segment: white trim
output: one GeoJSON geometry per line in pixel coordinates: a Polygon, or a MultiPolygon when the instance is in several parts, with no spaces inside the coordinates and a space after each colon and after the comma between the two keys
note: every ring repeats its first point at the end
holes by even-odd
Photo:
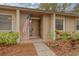
{"type": "Polygon", "coordinates": [[[18,8],[16,11],[16,32],[19,32],[19,37],[17,42],[19,43],[20,41],[20,10],[18,8]]]}
{"type": "Polygon", "coordinates": [[[16,22],[15,21],[17,20],[15,19],[14,15],[12,15],[12,31],[17,31],[15,30],[16,26],[16,22]],[[15,23],[14,25],[14,21],[15,23]],[[15,29],[14,27],[15,26],[15,29]]]}
{"type": "Polygon", "coordinates": [[[19,32],[20,32],[20,10],[18,8],[16,11],[16,31],[19,32]]]}
{"type": "Polygon", "coordinates": [[[55,28],[56,18],[56,14],[54,12],[51,16],[51,35],[53,31],[53,40],[56,40],[56,31],[55,33],[56,27],[55,28]]]}
{"type": "Polygon", "coordinates": [[[55,25],[56,21],[55,22],[56,19],[55,18],[56,16],[54,12],[53,17],[53,25],[54,37],[54,41],[56,39],[56,35],[55,31],[56,29],[55,25]]]}
{"type": "Polygon", "coordinates": [[[65,28],[66,25],[64,24],[66,24],[65,19],[65,17],[63,17],[63,31],[65,32],[66,29],[65,28]]]}

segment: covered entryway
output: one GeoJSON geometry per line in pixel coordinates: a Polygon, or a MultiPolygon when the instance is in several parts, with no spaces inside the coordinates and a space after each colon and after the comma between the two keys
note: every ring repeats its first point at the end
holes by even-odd
{"type": "Polygon", "coordinates": [[[50,23],[51,25],[50,19],[50,15],[46,13],[40,12],[35,12],[37,11],[32,12],[25,10],[21,10],[21,11],[20,15],[21,13],[20,21],[21,19],[20,24],[20,33],[21,31],[20,35],[21,37],[21,41],[26,42],[27,42],[33,39],[34,41],[34,39],[38,40],[42,39],[43,40],[47,40],[48,38],[47,37],[48,33],[50,30],[50,23]],[[31,15],[29,20],[30,22],[28,28],[25,33],[23,33],[23,29],[24,23],[26,19],[26,18],[30,13],[31,15]]]}
{"type": "Polygon", "coordinates": [[[30,23],[29,31],[29,35],[30,39],[34,39],[41,38],[40,32],[42,31],[39,29],[41,29],[40,26],[40,20],[41,22],[40,18],[36,18],[35,20],[35,18],[31,18],[30,23]]]}

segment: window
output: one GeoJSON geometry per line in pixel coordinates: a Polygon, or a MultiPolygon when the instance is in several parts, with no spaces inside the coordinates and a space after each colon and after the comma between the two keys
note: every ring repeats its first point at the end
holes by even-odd
{"type": "Polygon", "coordinates": [[[61,19],[56,19],[56,24],[55,22],[56,26],[55,24],[56,30],[63,30],[63,20],[61,19]]]}
{"type": "Polygon", "coordinates": [[[79,30],[79,20],[77,20],[76,23],[76,29],[79,30]]]}
{"type": "Polygon", "coordinates": [[[11,30],[12,24],[12,20],[11,22],[12,18],[12,17],[8,15],[0,15],[0,30],[11,30]]]}

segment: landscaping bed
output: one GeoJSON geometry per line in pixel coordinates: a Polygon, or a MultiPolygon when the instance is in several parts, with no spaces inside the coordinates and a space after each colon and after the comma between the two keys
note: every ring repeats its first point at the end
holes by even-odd
{"type": "Polygon", "coordinates": [[[70,40],[64,41],[60,40],[56,40],[52,42],[51,41],[50,46],[47,41],[46,44],[56,55],[61,56],[79,56],[79,41],[75,41],[75,46],[74,44],[73,48],[70,40]]]}
{"type": "Polygon", "coordinates": [[[27,43],[25,44],[21,44],[9,45],[0,45],[0,55],[3,56],[36,56],[37,54],[36,50],[33,44],[31,43],[27,43]]]}
{"type": "Polygon", "coordinates": [[[54,54],[61,56],[61,55],[64,56],[73,56],[71,55],[77,56],[78,55],[79,57],[79,32],[65,32],[57,30],[56,31],[56,38],[57,39],[53,40],[54,35],[53,37],[53,33],[51,34],[52,33],[48,33],[48,40],[50,41],[46,42],[45,41],[46,45],[48,45],[50,49],[54,52],[56,53],[54,54]]]}

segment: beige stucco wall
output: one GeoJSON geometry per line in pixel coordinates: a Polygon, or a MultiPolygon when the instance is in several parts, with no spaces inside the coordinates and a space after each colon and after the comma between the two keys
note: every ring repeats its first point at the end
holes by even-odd
{"type": "MultiPolygon", "coordinates": [[[[10,10],[6,10],[0,9],[0,14],[3,15],[11,15],[12,17],[12,31],[16,31],[16,11],[10,10]]],[[[5,31],[7,30],[2,30],[5,31]]]]}

